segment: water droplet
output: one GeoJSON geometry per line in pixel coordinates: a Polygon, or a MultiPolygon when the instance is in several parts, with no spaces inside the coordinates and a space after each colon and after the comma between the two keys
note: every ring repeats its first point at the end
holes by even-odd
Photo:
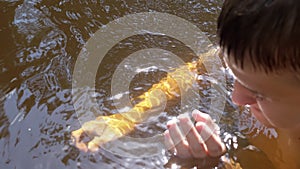
{"type": "Polygon", "coordinates": [[[110,9],[110,6],[106,5],[105,7],[105,11],[108,13],[110,9]]]}

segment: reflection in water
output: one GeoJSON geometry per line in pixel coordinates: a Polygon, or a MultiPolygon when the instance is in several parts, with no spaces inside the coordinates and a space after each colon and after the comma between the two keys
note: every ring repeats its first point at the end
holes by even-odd
{"type": "MultiPolygon", "coordinates": [[[[0,69],[1,78],[0,87],[0,162],[1,168],[84,168],[106,169],[115,168],[167,168],[166,164],[171,155],[163,152],[160,156],[139,159],[122,157],[103,150],[93,154],[81,152],[71,145],[70,132],[81,127],[74,111],[71,95],[71,88],[72,72],[77,56],[89,37],[102,26],[115,19],[131,13],[154,11],[170,13],[183,18],[193,23],[204,31],[211,40],[215,42],[215,26],[217,14],[220,10],[221,0],[157,1],[131,1],[117,0],[113,1],[57,0],[52,1],[34,0],[15,1],[11,0],[0,1],[0,32],[1,36],[0,69]]],[[[188,48],[174,39],[156,35],[146,34],[128,38],[124,40],[114,47],[107,55],[99,69],[97,77],[97,90],[96,101],[102,111],[103,115],[109,115],[116,112],[111,100],[109,85],[114,70],[125,54],[129,54],[137,50],[154,46],[164,48],[175,53],[185,61],[191,61],[197,57],[192,55],[188,48]]],[[[178,105],[172,103],[158,118],[148,123],[137,126],[135,135],[150,135],[156,132],[162,132],[165,128],[166,121],[177,115],[178,105]]],[[[243,139],[235,136],[237,129],[237,117],[231,114],[237,108],[228,100],[226,109],[221,120],[223,137],[227,139],[229,149],[236,149],[231,144],[243,139]]],[[[151,70],[148,72],[139,74],[133,79],[130,89],[130,93],[133,98],[148,90],[152,85],[164,77],[165,73],[155,70],[151,70]]],[[[209,84],[203,80],[200,109],[205,112],[209,106],[210,98],[209,84]]],[[[80,96],[77,103],[89,108],[81,111],[89,111],[94,108],[88,105],[95,105],[88,102],[84,98],[89,91],[78,90],[80,96]]],[[[240,147],[246,146],[248,142],[241,142],[240,147]]],[[[234,156],[234,152],[227,155],[234,156]]]]}
{"type": "MultiPolygon", "coordinates": [[[[203,59],[211,57],[218,54],[217,49],[212,48],[208,52],[203,54],[198,61],[194,62],[188,62],[187,64],[180,67],[167,74],[167,77],[163,78],[160,82],[153,85],[149,90],[138,97],[139,101],[133,108],[126,111],[122,113],[113,114],[109,116],[99,116],[94,120],[88,121],[82,124],[82,128],[72,132],[72,135],[75,139],[76,147],[86,152],[91,151],[93,152],[98,151],[98,147],[110,141],[112,141],[125,135],[126,135],[134,130],[136,125],[143,122],[155,114],[160,114],[163,110],[158,108],[165,104],[166,100],[173,100],[177,98],[182,97],[188,90],[192,90],[195,81],[198,75],[204,74],[204,72],[197,72],[197,69],[204,69],[203,59]],[[81,138],[85,132],[92,138],[89,142],[85,143],[81,141],[81,138]]],[[[117,93],[118,97],[122,97],[122,94],[118,94],[117,93]]],[[[199,98],[194,98],[195,100],[199,98]]],[[[122,108],[125,109],[126,107],[122,108]]]]}

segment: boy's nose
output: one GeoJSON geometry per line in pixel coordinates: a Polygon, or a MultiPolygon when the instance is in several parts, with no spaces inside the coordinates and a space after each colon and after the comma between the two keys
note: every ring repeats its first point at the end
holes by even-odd
{"type": "Polygon", "coordinates": [[[250,105],[255,104],[256,102],[256,100],[252,93],[238,82],[239,81],[235,81],[234,86],[234,87],[232,95],[232,101],[239,106],[250,105]]]}

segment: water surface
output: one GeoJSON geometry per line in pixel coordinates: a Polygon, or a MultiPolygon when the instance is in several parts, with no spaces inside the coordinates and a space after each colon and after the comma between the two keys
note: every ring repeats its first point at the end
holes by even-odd
{"type": "MultiPolygon", "coordinates": [[[[0,32],[1,36],[0,65],[1,78],[0,83],[0,168],[6,169],[55,168],[87,168],[91,169],[130,168],[168,168],[173,165],[166,165],[172,156],[163,150],[156,156],[145,158],[130,158],[117,155],[104,150],[94,153],[85,153],[80,151],[72,145],[70,133],[80,127],[80,123],[74,109],[71,92],[72,88],[72,73],[77,56],[90,37],[99,29],[115,19],[131,14],[154,11],[172,14],[182,18],[192,23],[202,30],[212,43],[216,45],[216,21],[222,2],[221,0],[192,0],[184,1],[178,0],[174,1],[118,0],[113,1],[77,0],[44,1],[40,0],[5,0],[0,2],[0,32]]],[[[111,97],[110,85],[113,73],[122,60],[135,51],[148,48],[159,48],[171,51],[187,63],[198,58],[185,44],[171,37],[146,32],[140,35],[132,36],[121,41],[108,52],[97,71],[96,86],[97,91],[96,100],[103,116],[116,113],[111,97]]],[[[228,91],[226,109],[221,113],[222,137],[227,143],[228,148],[235,150],[238,139],[244,140],[236,136],[237,128],[237,117],[232,113],[238,110],[230,101],[228,91]]],[[[166,122],[179,114],[178,105],[170,103],[167,109],[150,122],[139,125],[133,136],[149,136],[163,132],[166,128],[166,122]]],[[[148,89],[166,75],[166,71],[150,68],[136,75],[131,82],[129,91],[131,98],[135,98],[148,89]]],[[[210,105],[210,86],[203,81],[201,95],[203,96],[199,108],[204,112],[210,105]]],[[[81,98],[77,102],[89,108],[81,111],[90,111],[92,104],[81,98]]],[[[89,91],[77,90],[83,95],[89,91]]],[[[233,151],[226,156],[234,156],[233,151]]],[[[226,90],[230,91],[230,84],[226,90]]],[[[232,83],[229,79],[228,84],[232,83]]]]}

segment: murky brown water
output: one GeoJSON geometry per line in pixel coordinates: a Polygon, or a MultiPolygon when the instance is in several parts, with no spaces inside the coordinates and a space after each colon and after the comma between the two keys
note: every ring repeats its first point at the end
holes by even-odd
{"type": "MultiPolygon", "coordinates": [[[[81,49],[92,35],[103,26],[116,19],[129,14],[154,11],[172,14],[191,22],[203,31],[213,43],[216,43],[215,31],[216,27],[216,21],[222,0],[192,0],[184,1],[178,0],[174,1],[118,0],[113,1],[77,0],[44,1],[40,0],[27,0],[23,1],[11,0],[0,1],[0,71],[1,75],[0,86],[0,165],[0,169],[69,168],[95,169],[128,168],[170,168],[176,161],[170,159],[171,155],[163,151],[155,156],[146,158],[132,158],[120,156],[104,150],[94,154],[81,152],[71,144],[70,132],[79,128],[80,124],[74,110],[71,93],[72,87],[72,73],[76,59],[81,49]]],[[[97,102],[104,116],[116,112],[111,97],[110,84],[114,71],[123,59],[133,52],[143,49],[156,47],[170,51],[186,62],[197,58],[190,49],[179,41],[173,38],[148,32],[143,34],[130,37],[119,42],[106,55],[98,69],[96,78],[97,102]]],[[[227,102],[225,111],[221,113],[222,138],[226,141],[229,151],[227,156],[234,157],[235,144],[240,140],[240,148],[247,144],[242,138],[236,136],[237,128],[237,118],[232,112],[236,109],[227,97],[227,102]]],[[[178,105],[170,104],[166,110],[154,120],[138,126],[134,134],[143,137],[163,132],[166,128],[165,124],[170,119],[178,115],[178,105]]],[[[130,97],[134,98],[151,87],[155,83],[165,76],[165,72],[154,68],[147,71],[143,71],[134,77],[130,85],[130,97]]],[[[211,97],[202,97],[199,109],[206,111],[211,97]]],[[[208,96],[210,88],[203,88],[201,96],[208,96]]],[[[83,99],[79,99],[78,103],[88,107],[90,103],[83,99]]],[[[83,94],[88,91],[80,90],[83,94]]]]}

